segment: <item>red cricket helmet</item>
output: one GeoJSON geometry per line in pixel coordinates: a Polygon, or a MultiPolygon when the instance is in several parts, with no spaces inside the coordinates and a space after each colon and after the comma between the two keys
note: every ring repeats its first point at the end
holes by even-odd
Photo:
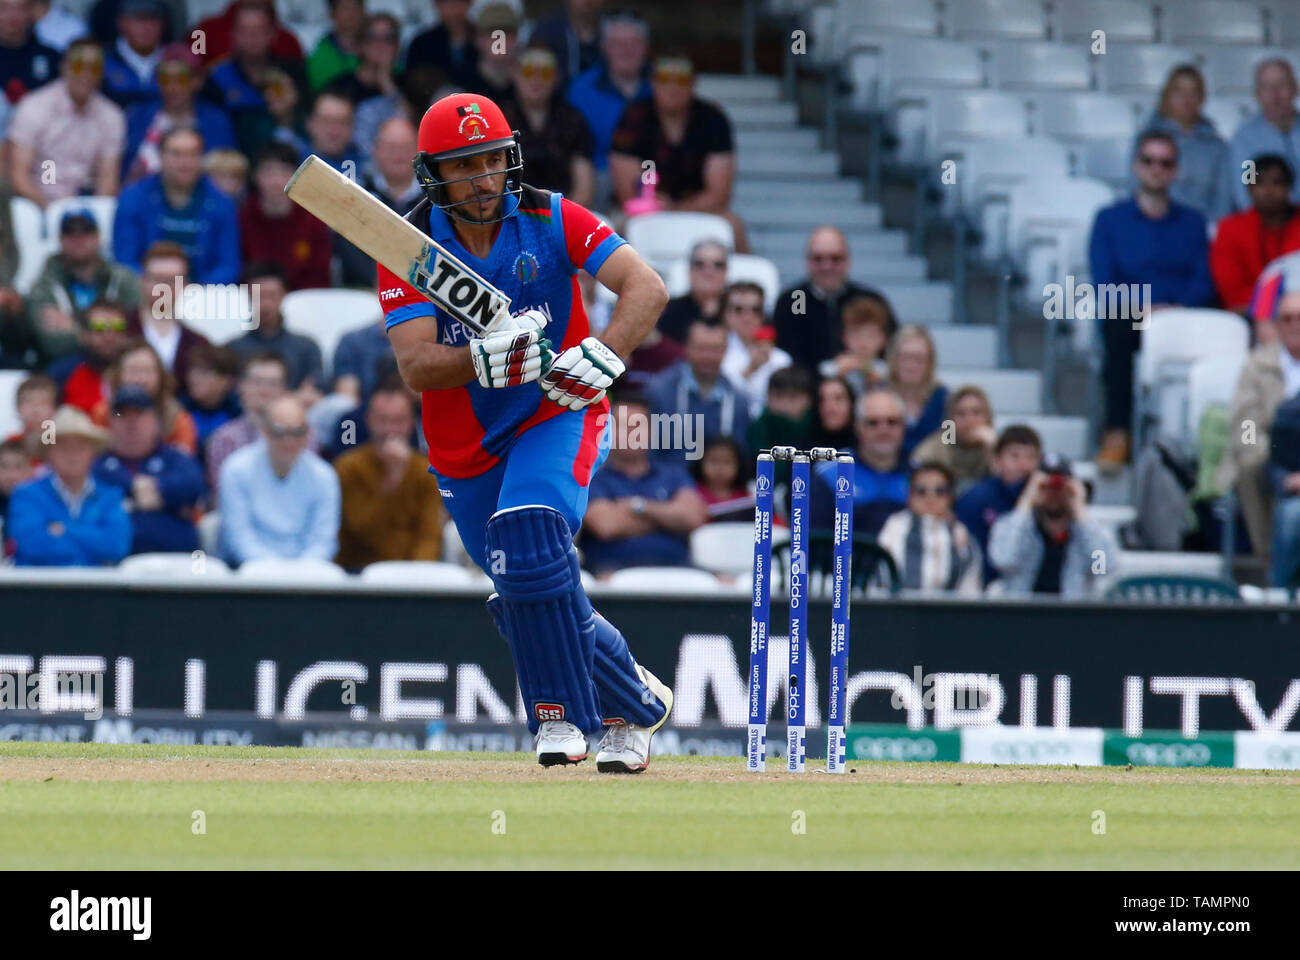
{"type": "Polygon", "coordinates": [[[445,96],[430,106],[421,120],[418,135],[418,152],[412,163],[415,174],[430,202],[457,219],[475,223],[494,222],[505,218],[504,197],[520,193],[522,160],[516,132],[512,130],[499,106],[488,97],[467,93],[445,96]],[[468,219],[453,208],[478,201],[474,197],[454,204],[446,202],[446,184],[498,175],[499,171],[492,173],[447,180],[438,177],[437,166],[440,162],[504,149],[507,159],[505,192],[495,195],[503,201],[499,216],[486,220],[468,219]]]}

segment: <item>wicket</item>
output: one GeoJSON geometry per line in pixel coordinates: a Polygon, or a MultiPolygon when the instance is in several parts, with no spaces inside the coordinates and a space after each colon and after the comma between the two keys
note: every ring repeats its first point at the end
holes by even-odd
{"type": "Polygon", "coordinates": [[[812,461],[836,461],[832,580],[831,643],[828,710],[827,773],[845,772],[845,703],[848,657],[852,553],[854,457],[823,446],[802,451],[790,446],[780,446],[759,452],[757,466],[749,683],[749,720],[747,734],[747,771],[764,772],[766,759],[767,685],[775,460],[791,461],[789,593],[789,663],[786,713],[787,733],[787,772],[805,772],[806,726],[808,567],[807,552],[812,461]]]}

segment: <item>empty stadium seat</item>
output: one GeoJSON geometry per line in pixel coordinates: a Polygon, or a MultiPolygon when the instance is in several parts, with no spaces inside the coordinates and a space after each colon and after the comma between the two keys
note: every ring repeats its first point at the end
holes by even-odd
{"type": "Polygon", "coordinates": [[[184,323],[216,344],[224,344],[246,333],[253,321],[253,310],[248,288],[235,284],[187,284],[182,294],[182,302],[177,305],[177,314],[184,323]]]}
{"type": "Polygon", "coordinates": [[[1139,0],[1069,0],[1054,5],[1057,18],[1055,36],[1066,42],[1092,42],[1094,31],[1103,30],[1107,45],[1114,42],[1137,42],[1148,43],[1156,41],[1156,21],[1153,5],[1139,0]]]}
{"type": "Polygon", "coordinates": [[[836,32],[847,36],[849,32],[857,30],[868,30],[875,34],[925,36],[935,36],[940,32],[941,20],[937,6],[932,0],[841,0],[836,4],[838,19],[836,32]]]}
{"type": "Polygon", "coordinates": [[[992,49],[994,84],[998,89],[1055,89],[1088,90],[1092,85],[1093,76],[1092,57],[1082,45],[1047,42],[1023,42],[1003,41],[992,49]]]}
{"type": "Polygon", "coordinates": [[[1220,44],[1264,44],[1268,40],[1263,11],[1259,5],[1238,0],[1177,0],[1177,2],[1164,4],[1162,26],[1165,40],[1174,43],[1205,42],[1220,44]]]}
{"type": "Polygon", "coordinates": [[[44,227],[44,216],[40,207],[25,197],[15,196],[10,199],[10,207],[15,246],[18,253],[18,264],[13,283],[15,290],[26,296],[44,268],[48,256],[55,251],[55,245],[47,239],[44,227]]]}
{"type": "Polygon", "coordinates": [[[338,289],[309,289],[290,292],[284,298],[282,306],[285,328],[292,332],[311,337],[320,348],[327,376],[331,373],[333,359],[338,342],[345,334],[378,322],[383,312],[376,293],[370,291],[338,289]]]}
{"type": "Polygon", "coordinates": [[[0,441],[19,431],[22,425],[17,410],[17,387],[28,376],[28,372],[19,370],[0,370],[0,441]]]}
{"type": "Polygon", "coordinates": [[[753,562],[753,552],[755,537],[755,528],[752,523],[740,522],[720,522],[707,524],[694,530],[690,537],[691,561],[693,565],[714,573],[738,575],[750,572],[753,562]]]}
{"type": "Polygon", "coordinates": [[[976,88],[988,85],[985,57],[975,45],[945,39],[909,37],[878,37],[875,33],[855,35],[846,54],[844,71],[853,89],[850,104],[855,110],[883,110],[892,100],[896,89],[905,85],[976,88]]]}
{"type": "Polygon", "coordinates": [[[1202,418],[1209,408],[1216,405],[1230,409],[1245,358],[1238,364],[1223,362],[1218,356],[1193,363],[1188,374],[1187,394],[1188,410],[1188,426],[1193,436],[1197,436],[1202,418]]]}
{"type": "Polygon", "coordinates": [[[979,209],[991,196],[1002,195],[1014,184],[1031,177],[1067,178],[1070,173],[1069,149],[1056,139],[1045,137],[1031,137],[993,140],[974,140],[962,139],[947,141],[940,146],[937,178],[942,175],[943,161],[952,160],[955,164],[955,183],[941,192],[944,214],[951,216],[961,210],[974,217],[979,209]]]}
{"type": "Polygon", "coordinates": [[[1257,111],[1257,105],[1252,97],[1239,96],[1235,97],[1215,96],[1207,99],[1202,109],[1202,116],[1211,122],[1220,136],[1226,140],[1230,140],[1242,123],[1251,118],[1257,111]]]}
{"type": "Polygon", "coordinates": [[[939,144],[961,139],[1021,138],[1030,135],[1028,105],[1025,97],[1004,91],[982,90],[943,90],[909,85],[896,91],[892,112],[893,125],[899,141],[897,156],[903,163],[928,164],[935,158],[939,144]]]}
{"type": "Polygon", "coordinates": [[[1027,180],[1013,187],[1008,194],[1006,251],[1023,269],[1027,277],[1026,288],[1032,298],[1040,299],[1043,286],[1048,283],[1062,283],[1067,274],[1087,274],[1087,242],[1096,212],[1113,201],[1114,191],[1106,183],[1086,178],[1073,178],[1051,181],[1044,178],[1027,180]]]}
{"type": "Polygon", "coordinates": [[[1223,577],[1224,569],[1222,558],[1216,554],[1154,551],[1135,551],[1121,550],[1118,564],[1114,572],[1108,576],[1107,583],[1118,582],[1108,579],[1117,575],[1121,578],[1157,575],[1202,577],[1217,579],[1223,577]]]}
{"type": "Polygon", "coordinates": [[[1155,95],[1162,89],[1170,72],[1174,67],[1185,64],[1198,65],[1197,57],[1191,50],[1184,47],[1162,44],[1108,44],[1107,54],[1096,58],[1100,88],[1112,92],[1137,92],[1155,95]]]}
{"type": "Polygon", "coordinates": [[[476,577],[472,571],[455,563],[423,561],[384,561],[370,564],[361,571],[360,578],[363,582],[408,587],[450,588],[468,587],[481,584],[485,577],[481,573],[476,577]]]}
{"type": "MultiPolygon", "coordinates": [[[[763,288],[765,310],[770,314],[775,304],[781,288],[777,266],[767,258],[750,254],[739,254],[733,253],[728,255],[727,272],[727,283],[747,281],[756,283],[763,288]]],[[[689,290],[689,263],[687,259],[679,258],[671,263],[666,272],[665,283],[671,296],[682,296],[689,290]]]]}
{"type": "Polygon", "coordinates": [[[248,561],[239,567],[238,574],[240,578],[269,585],[302,585],[335,583],[347,579],[347,574],[342,567],[328,561],[305,559],[264,558],[248,561]]]}
{"type": "Polygon", "coordinates": [[[717,594],[721,588],[718,579],[708,571],[686,567],[641,566],[624,568],[613,573],[606,582],[611,591],[653,595],[678,593],[695,594],[717,594]]]}
{"type": "Polygon", "coordinates": [[[1207,90],[1217,96],[1232,95],[1253,98],[1255,71],[1259,64],[1267,60],[1282,59],[1290,64],[1293,71],[1300,75],[1300,59],[1294,52],[1275,47],[1253,46],[1208,46],[1200,48],[1206,78],[1207,90]]]}
{"type": "Polygon", "coordinates": [[[1046,39],[1050,30],[1046,5],[1040,0],[962,0],[947,5],[949,25],[953,36],[960,38],[991,37],[1014,39],[1046,39]]]}
{"type": "Polygon", "coordinates": [[[224,561],[214,555],[207,555],[197,560],[187,553],[145,553],[125,557],[116,568],[125,576],[133,578],[162,579],[181,581],[209,578],[222,578],[230,576],[230,570],[224,561]]]}
{"type": "Polygon", "coordinates": [[[625,237],[650,264],[665,271],[673,261],[685,255],[696,242],[707,239],[718,239],[730,250],[734,249],[734,231],[729,221],[720,216],[708,213],[668,211],[641,215],[629,218],[624,233],[625,237]]]}
{"type": "Polygon", "coordinates": [[[199,520],[197,526],[200,548],[206,552],[210,557],[219,557],[221,553],[220,532],[220,515],[216,510],[204,514],[199,520]]]}
{"type": "Polygon", "coordinates": [[[88,209],[94,217],[100,234],[102,251],[107,256],[111,256],[114,219],[117,205],[117,198],[112,196],[79,196],[67,198],[62,198],[51,202],[44,212],[45,233],[52,247],[57,245],[62,217],[69,209],[88,209]]]}
{"type": "Polygon", "coordinates": [[[441,542],[443,561],[467,567],[473,565],[472,559],[470,558],[456,527],[454,522],[448,521],[443,526],[441,542]]]}

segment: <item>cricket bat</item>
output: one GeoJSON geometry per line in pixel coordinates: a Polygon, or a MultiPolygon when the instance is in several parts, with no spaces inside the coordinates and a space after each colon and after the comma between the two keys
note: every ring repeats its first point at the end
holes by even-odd
{"type": "Polygon", "coordinates": [[[509,315],[511,299],[374,196],[314,154],[303,161],[284,188],[287,196],[443,309],[479,337],[487,336],[497,318],[509,315]]]}

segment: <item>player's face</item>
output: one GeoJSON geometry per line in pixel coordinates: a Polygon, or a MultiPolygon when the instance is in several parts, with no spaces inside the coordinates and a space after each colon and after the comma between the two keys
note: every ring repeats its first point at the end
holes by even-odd
{"type": "Polygon", "coordinates": [[[456,205],[455,212],[464,219],[482,221],[492,220],[497,217],[505,187],[507,160],[505,150],[496,151],[445,161],[438,163],[439,175],[446,183],[447,201],[456,205]]]}

